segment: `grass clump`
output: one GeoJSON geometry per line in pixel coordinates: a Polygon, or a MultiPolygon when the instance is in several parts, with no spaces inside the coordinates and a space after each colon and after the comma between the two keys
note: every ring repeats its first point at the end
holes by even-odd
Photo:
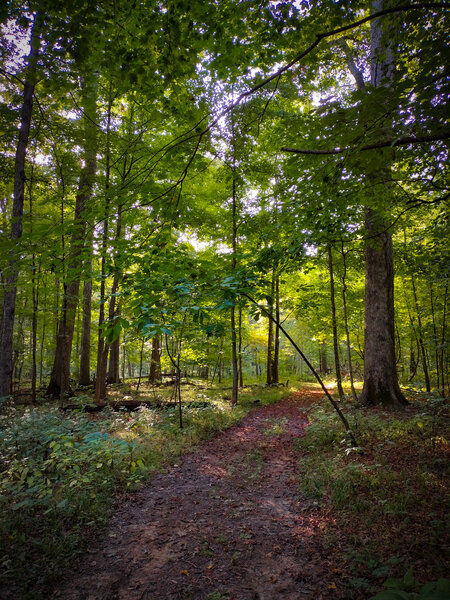
{"type": "Polygon", "coordinates": [[[446,544],[446,522],[448,511],[448,493],[449,469],[448,465],[449,437],[447,408],[443,400],[435,398],[431,401],[416,400],[402,413],[392,413],[377,409],[363,409],[347,405],[344,409],[364,453],[359,453],[347,447],[344,434],[332,411],[326,406],[315,407],[309,414],[310,424],[304,437],[298,441],[301,457],[299,468],[300,493],[305,498],[313,502],[323,514],[331,515],[327,543],[330,548],[339,548],[340,559],[345,562],[350,598],[362,598],[376,591],[387,576],[401,577],[410,565],[421,581],[433,581],[445,575],[445,558],[448,551],[446,544]]]}

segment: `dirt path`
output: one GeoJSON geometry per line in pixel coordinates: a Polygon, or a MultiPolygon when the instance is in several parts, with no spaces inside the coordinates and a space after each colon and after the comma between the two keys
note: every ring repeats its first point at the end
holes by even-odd
{"type": "Polygon", "coordinates": [[[298,393],[274,405],[256,409],[241,422],[182,458],[178,464],[153,478],[147,486],[116,511],[107,534],[95,544],[53,598],[101,600],[198,600],[260,600],[337,599],[326,551],[322,547],[320,534],[323,526],[308,506],[298,500],[295,480],[297,456],[294,439],[303,434],[306,420],[302,407],[302,394],[298,393]]]}

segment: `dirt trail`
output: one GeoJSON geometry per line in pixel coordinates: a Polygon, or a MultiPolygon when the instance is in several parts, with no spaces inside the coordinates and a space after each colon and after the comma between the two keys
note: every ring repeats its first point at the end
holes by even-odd
{"type": "Polygon", "coordinates": [[[298,393],[274,405],[255,409],[244,420],[179,460],[179,464],[152,478],[148,486],[133,496],[116,511],[106,535],[92,546],[78,567],[52,597],[68,600],[198,600],[260,600],[337,599],[327,554],[321,544],[322,521],[314,518],[314,510],[297,498],[295,476],[298,457],[295,447],[295,439],[303,434],[306,420],[302,407],[302,394],[298,393]]]}

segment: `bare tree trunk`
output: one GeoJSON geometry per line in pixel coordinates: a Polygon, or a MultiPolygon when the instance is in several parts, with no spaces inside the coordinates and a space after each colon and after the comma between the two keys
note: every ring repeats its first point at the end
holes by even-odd
{"type": "Polygon", "coordinates": [[[55,357],[47,393],[62,400],[64,393],[70,388],[70,376],[71,354],[83,259],[83,252],[85,244],[86,223],[85,212],[92,194],[96,173],[97,162],[96,158],[97,148],[96,113],[97,87],[96,75],[83,78],[82,86],[83,106],[86,117],[84,122],[85,130],[85,162],[81,172],[75,207],[74,223],[68,260],[65,289],[62,311],[59,323],[55,357]]]}
{"type": "MultiPolygon", "coordinates": [[[[401,406],[408,404],[399,387],[395,361],[394,304],[394,272],[391,234],[381,216],[368,206],[366,210],[365,228],[366,234],[365,269],[365,310],[364,385],[360,399],[361,403],[370,406],[381,404],[388,406],[401,406]]],[[[393,82],[394,63],[392,46],[395,32],[390,28],[384,28],[384,19],[375,19],[371,25],[371,84],[377,88],[389,87],[393,82]]],[[[373,189],[382,189],[383,194],[390,194],[390,163],[386,151],[380,150],[380,160],[386,165],[368,174],[373,189]]],[[[390,4],[390,0],[375,0],[372,4],[374,10],[379,10],[390,4]]]]}
{"type": "Polygon", "coordinates": [[[152,348],[150,366],[149,375],[148,379],[150,383],[154,383],[161,382],[161,356],[160,339],[159,335],[154,335],[152,339],[152,348]]]}
{"type": "MultiPolygon", "coordinates": [[[[43,382],[43,373],[44,351],[44,343],[46,332],[46,321],[45,312],[43,312],[42,323],[42,327],[40,347],[39,368],[39,385],[42,386],[43,382]]],[[[44,294],[43,305],[46,306],[47,302],[46,287],[44,284],[44,294]]]]}
{"type": "MultiPolygon", "coordinates": [[[[443,397],[446,397],[446,369],[448,369],[447,363],[445,359],[447,346],[446,345],[446,313],[448,293],[448,277],[447,275],[443,305],[442,331],[441,340],[441,358],[440,362],[441,366],[441,376],[442,388],[441,392],[443,397]]],[[[447,382],[447,388],[448,386],[448,380],[447,382]]]]}
{"type": "Polygon", "coordinates": [[[341,241],[341,251],[343,259],[342,286],[343,309],[345,330],[346,334],[347,353],[348,357],[349,369],[349,373],[352,395],[355,402],[359,401],[358,399],[354,385],[353,364],[352,365],[351,349],[349,329],[348,322],[347,303],[346,292],[347,291],[346,276],[347,267],[346,262],[346,254],[344,250],[344,245],[341,241]]]}
{"type": "Polygon", "coordinates": [[[110,384],[120,383],[120,365],[119,367],[120,359],[120,335],[117,339],[112,342],[109,347],[109,363],[107,381],[110,384]]]}
{"type": "Polygon", "coordinates": [[[28,60],[28,66],[24,86],[21,119],[15,158],[12,222],[10,239],[12,243],[9,257],[8,272],[5,283],[0,351],[0,398],[9,396],[11,392],[11,382],[13,366],[13,339],[18,273],[18,263],[20,251],[18,241],[22,236],[23,226],[22,222],[26,176],[25,171],[26,152],[30,133],[33,108],[33,99],[36,80],[36,70],[40,47],[40,17],[37,13],[32,29],[31,38],[31,48],[28,60]]]}
{"type": "Polygon", "coordinates": [[[139,391],[142,375],[143,358],[144,344],[144,338],[142,338],[140,352],[139,371],[138,382],[137,386],[136,391],[139,391]]]}
{"type": "MultiPolygon", "coordinates": [[[[101,272],[100,295],[100,302],[98,326],[97,361],[95,388],[95,400],[97,404],[106,397],[106,384],[107,366],[109,346],[105,341],[103,327],[105,323],[106,281],[106,260],[108,240],[110,200],[109,194],[111,170],[110,163],[111,156],[110,145],[111,116],[112,106],[112,93],[110,84],[107,113],[106,142],[105,163],[106,161],[105,174],[105,198],[101,252],[101,272]]],[[[110,303],[110,312],[111,310],[111,305],[116,296],[112,296],[110,303]]]]}
{"type": "Polygon", "coordinates": [[[411,272],[411,279],[413,294],[414,303],[416,311],[417,320],[418,326],[417,336],[422,358],[422,365],[425,381],[426,389],[427,393],[431,391],[430,381],[429,377],[427,361],[427,357],[424,345],[423,338],[423,333],[422,322],[420,314],[420,311],[414,277],[411,272]]]}
{"type": "Polygon", "coordinates": [[[91,317],[92,295],[92,235],[87,243],[89,255],[87,259],[87,280],[84,281],[83,290],[83,309],[81,342],[80,363],[79,384],[85,386],[90,385],[91,381],[90,361],[91,341],[91,317]]]}
{"type": "Polygon", "coordinates": [[[272,367],[272,384],[279,384],[279,357],[280,335],[280,330],[279,326],[280,320],[280,309],[279,286],[279,276],[278,272],[275,276],[275,287],[274,291],[275,295],[275,322],[274,343],[274,347],[272,367]]]}
{"type": "Polygon", "coordinates": [[[436,389],[439,390],[440,388],[440,372],[438,344],[438,336],[436,322],[436,316],[434,302],[434,293],[432,281],[429,281],[431,311],[433,328],[434,340],[435,359],[436,371],[436,389]]]}
{"type": "Polygon", "coordinates": [[[399,387],[396,369],[395,354],[394,307],[394,279],[391,234],[373,211],[368,208],[366,220],[366,232],[369,238],[366,244],[365,301],[365,334],[364,357],[364,386],[360,399],[361,403],[370,406],[381,404],[388,406],[402,406],[407,403],[399,387]]]}
{"type": "MultiPolygon", "coordinates": [[[[237,346],[236,324],[235,315],[235,304],[232,305],[231,310],[232,364],[232,390],[231,405],[236,407],[238,400],[238,394],[239,374],[238,369],[237,346]]],[[[236,167],[235,160],[233,157],[233,170],[232,193],[232,272],[236,270],[237,257],[236,259],[237,249],[237,207],[236,184],[236,167]]],[[[234,126],[233,128],[233,143],[234,141],[234,126]]],[[[233,154],[235,151],[233,147],[233,154]]]]}
{"type": "Polygon", "coordinates": [[[344,400],[344,394],[342,386],[341,368],[340,364],[338,340],[336,311],[334,277],[334,273],[332,251],[331,245],[327,244],[328,260],[328,264],[330,279],[330,296],[332,319],[333,343],[335,366],[335,370],[338,393],[340,400],[344,400]]]}
{"type": "Polygon", "coordinates": [[[243,372],[242,349],[242,308],[243,307],[239,306],[238,323],[238,356],[239,362],[238,366],[239,370],[239,387],[242,388],[244,387],[243,378],[243,372]]]}
{"type": "Polygon", "coordinates": [[[267,350],[266,384],[267,385],[271,385],[273,381],[273,341],[274,335],[273,312],[273,301],[275,289],[275,270],[273,270],[272,275],[271,291],[269,304],[268,311],[268,320],[269,318],[268,327],[267,350]]]}

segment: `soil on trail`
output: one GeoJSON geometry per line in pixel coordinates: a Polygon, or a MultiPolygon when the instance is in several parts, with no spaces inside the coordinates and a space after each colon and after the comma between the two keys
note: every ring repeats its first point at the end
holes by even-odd
{"type": "Polygon", "coordinates": [[[333,578],[332,560],[321,544],[321,534],[325,524],[315,517],[311,506],[299,500],[296,490],[296,465],[299,458],[294,441],[302,435],[307,421],[304,411],[306,394],[297,393],[273,405],[255,409],[243,421],[198,447],[165,472],[153,477],[146,488],[133,495],[116,510],[107,533],[92,545],[76,570],[69,574],[52,598],[101,600],[184,600],[195,599],[216,600],[335,599],[339,597],[333,578]]]}

